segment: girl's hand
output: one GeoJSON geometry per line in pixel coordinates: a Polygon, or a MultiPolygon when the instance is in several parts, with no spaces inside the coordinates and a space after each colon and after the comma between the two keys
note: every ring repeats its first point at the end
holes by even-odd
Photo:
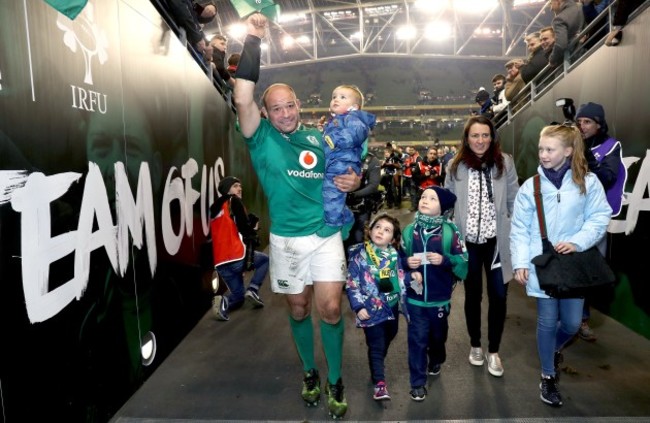
{"type": "Polygon", "coordinates": [[[568,242],[558,242],[554,247],[556,252],[560,254],[567,254],[572,253],[577,251],[577,247],[572,243],[568,242]]]}
{"type": "Polygon", "coordinates": [[[529,270],[524,268],[518,268],[520,269],[515,269],[515,273],[514,278],[520,285],[524,286],[528,283],[527,282],[529,275],[529,270]]]}
{"type": "Polygon", "coordinates": [[[413,256],[407,258],[407,263],[410,269],[416,269],[421,265],[422,261],[419,257],[413,256]]]}
{"type": "Polygon", "coordinates": [[[443,262],[443,258],[444,258],[441,254],[437,253],[426,253],[426,258],[429,263],[433,265],[439,265],[443,262]]]}
{"type": "Polygon", "coordinates": [[[361,320],[368,320],[370,317],[370,313],[369,315],[368,311],[364,308],[357,312],[357,317],[361,320]]]}

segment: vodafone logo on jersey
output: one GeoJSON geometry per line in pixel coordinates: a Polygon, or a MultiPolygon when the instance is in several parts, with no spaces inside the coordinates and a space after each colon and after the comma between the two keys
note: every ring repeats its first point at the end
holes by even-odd
{"type": "Polygon", "coordinates": [[[311,151],[303,150],[300,154],[299,158],[299,162],[302,167],[307,170],[313,169],[318,163],[318,159],[316,155],[311,151]]]}

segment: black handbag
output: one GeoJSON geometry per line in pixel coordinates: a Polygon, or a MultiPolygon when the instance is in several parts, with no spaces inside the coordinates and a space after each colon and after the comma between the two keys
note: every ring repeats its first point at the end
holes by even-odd
{"type": "Polygon", "coordinates": [[[540,287],[550,296],[556,298],[572,298],[583,297],[591,289],[615,284],[615,275],[596,247],[592,247],[582,252],[576,252],[568,254],[559,254],[555,250],[547,237],[545,220],[540,185],[540,175],[534,175],[534,195],[542,240],[543,253],[533,258],[531,262],[535,265],[540,287]]]}

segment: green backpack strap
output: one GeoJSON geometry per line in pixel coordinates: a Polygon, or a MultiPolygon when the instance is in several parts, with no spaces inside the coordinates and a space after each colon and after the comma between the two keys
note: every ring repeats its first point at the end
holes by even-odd
{"type": "Polygon", "coordinates": [[[443,251],[444,255],[451,256],[451,245],[453,237],[453,230],[447,222],[443,222],[443,231],[442,235],[443,251]]]}
{"type": "Polygon", "coordinates": [[[461,280],[465,279],[467,275],[468,267],[466,252],[463,256],[451,254],[451,246],[454,235],[454,228],[447,222],[443,222],[443,231],[442,235],[443,251],[443,255],[449,258],[452,263],[452,271],[455,277],[461,280]]]}
{"type": "Polygon", "coordinates": [[[412,247],[413,239],[414,224],[412,223],[405,227],[402,233],[402,243],[404,251],[409,258],[412,255],[413,251],[412,247]]]}

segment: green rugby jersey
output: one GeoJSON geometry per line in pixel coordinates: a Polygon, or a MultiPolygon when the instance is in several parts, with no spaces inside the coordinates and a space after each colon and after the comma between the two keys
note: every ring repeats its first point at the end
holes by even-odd
{"type": "Polygon", "coordinates": [[[291,134],[281,134],[266,119],[262,119],[258,128],[251,138],[246,139],[253,165],[264,190],[269,206],[272,233],[285,237],[311,235],[317,232],[321,236],[330,236],[339,230],[325,226],[322,193],[322,184],[324,176],[325,159],[321,144],[321,133],[316,129],[308,129],[301,125],[299,129],[291,134]]]}

